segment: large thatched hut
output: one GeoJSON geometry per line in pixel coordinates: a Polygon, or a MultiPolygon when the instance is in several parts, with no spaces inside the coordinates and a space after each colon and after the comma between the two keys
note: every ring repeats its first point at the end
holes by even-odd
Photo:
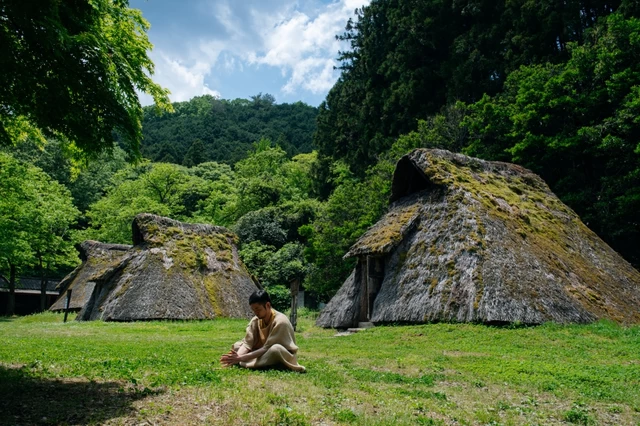
{"type": "Polygon", "coordinates": [[[345,257],[356,257],[358,261],[354,271],[320,315],[317,324],[324,327],[346,328],[364,321],[379,323],[416,323],[440,321],[537,324],[547,321],[584,323],[604,318],[623,323],[640,323],[640,273],[636,270],[582,223],[579,217],[553,194],[543,180],[530,171],[513,164],[485,161],[446,151],[419,149],[403,157],[396,166],[392,186],[392,204],[387,213],[355,243],[345,257]]]}
{"type": "MultiPolygon", "coordinates": [[[[124,321],[166,319],[210,319],[220,317],[251,318],[252,314],[247,299],[257,288],[250,275],[238,257],[236,236],[225,228],[203,224],[189,224],[150,214],[142,214],[135,217],[132,227],[134,246],[115,246],[92,242],[82,243],[88,256],[82,265],[64,281],[73,281],[74,287],[85,289],[78,301],[84,301],[77,318],[83,320],[124,321]]],[[[54,306],[60,309],[64,305],[65,293],[54,306]]],[[[72,300],[77,295],[73,289],[72,300]]]]}

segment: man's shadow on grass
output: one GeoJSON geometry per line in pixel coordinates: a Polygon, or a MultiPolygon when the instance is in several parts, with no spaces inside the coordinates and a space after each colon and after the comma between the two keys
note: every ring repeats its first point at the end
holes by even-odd
{"type": "Polygon", "coordinates": [[[86,381],[85,379],[71,379],[62,380],[34,378],[21,368],[8,368],[0,365],[0,425],[63,424],[100,424],[112,418],[131,415],[136,411],[132,403],[146,397],[152,392],[124,388],[122,383],[112,382],[99,383],[86,381]]]}

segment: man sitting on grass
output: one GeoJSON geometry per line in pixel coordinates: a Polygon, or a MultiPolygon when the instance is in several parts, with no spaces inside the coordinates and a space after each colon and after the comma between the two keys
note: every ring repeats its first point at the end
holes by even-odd
{"type": "Polygon", "coordinates": [[[298,348],[295,343],[295,337],[293,328],[288,318],[271,307],[271,301],[267,292],[259,289],[250,296],[249,303],[255,315],[247,326],[245,338],[241,341],[235,343],[229,353],[222,355],[220,361],[225,367],[237,364],[243,367],[255,369],[269,367],[284,367],[299,372],[304,372],[305,368],[297,363],[296,355],[298,348]]]}

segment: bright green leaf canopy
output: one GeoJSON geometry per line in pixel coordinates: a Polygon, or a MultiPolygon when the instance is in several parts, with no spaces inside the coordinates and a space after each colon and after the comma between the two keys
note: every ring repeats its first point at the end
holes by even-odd
{"type": "Polygon", "coordinates": [[[0,4],[0,144],[9,145],[29,137],[51,136],[64,139],[90,155],[114,146],[114,130],[119,132],[133,154],[138,155],[141,138],[142,109],[136,92],[150,93],[159,107],[170,110],[168,91],[150,80],[155,68],[147,53],[152,47],[146,35],[149,25],[139,10],[129,9],[127,0],[4,0],[0,4]]]}

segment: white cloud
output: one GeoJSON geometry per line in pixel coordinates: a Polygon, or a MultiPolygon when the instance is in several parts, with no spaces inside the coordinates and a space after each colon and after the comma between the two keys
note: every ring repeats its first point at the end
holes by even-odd
{"type": "Polygon", "coordinates": [[[325,10],[312,19],[308,14],[298,11],[294,11],[284,18],[279,14],[266,19],[264,15],[254,13],[253,17],[256,28],[263,28],[260,32],[263,40],[263,48],[258,51],[250,52],[247,57],[249,62],[280,67],[284,75],[291,75],[282,90],[286,93],[294,93],[300,88],[316,94],[328,91],[335,82],[339,73],[332,68],[338,65],[335,59],[340,49],[345,47],[334,37],[343,31],[347,20],[352,17],[355,9],[368,4],[370,0],[341,0],[327,5],[325,10]]]}
{"type": "Polygon", "coordinates": [[[229,3],[227,2],[219,2],[214,5],[214,10],[213,14],[231,37],[231,39],[239,40],[245,38],[245,32],[242,30],[243,26],[238,16],[235,15],[229,3]]]}
{"type": "Polygon", "coordinates": [[[231,54],[225,52],[222,56],[222,67],[228,72],[232,72],[237,71],[242,72],[244,69],[243,65],[241,61],[231,54]]]}
{"type": "MultiPolygon", "coordinates": [[[[172,102],[179,102],[186,101],[196,96],[204,95],[208,94],[217,97],[221,97],[221,93],[211,88],[205,83],[205,79],[210,73],[212,66],[217,59],[204,57],[205,60],[197,60],[193,61],[188,65],[179,58],[174,58],[163,52],[158,52],[154,52],[151,56],[155,64],[155,73],[153,77],[154,81],[163,87],[168,88],[171,92],[169,96],[172,102]]],[[[141,96],[141,102],[146,105],[152,103],[148,96],[141,96]]]]}
{"type": "MultiPolygon", "coordinates": [[[[154,81],[171,91],[170,99],[175,102],[188,100],[194,96],[206,94],[222,96],[218,90],[224,82],[240,81],[242,74],[254,77],[257,68],[265,66],[278,68],[286,81],[280,88],[283,93],[302,97],[309,93],[321,96],[332,87],[340,73],[332,68],[337,65],[336,56],[345,46],[335,39],[335,35],[343,32],[347,20],[352,17],[355,9],[368,4],[370,0],[335,0],[327,5],[324,0],[200,0],[196,9],[182,9],[191,13],[198,13],[200,26],[196,29],[186,28],[180,31],[181,37],[159,37],[158,50],[152,51],[150,55],[155,64],[154,81]]],[[[156,21],[159,34],[176,34],[169,21],[156,21]]],[[[140,100],[144,104],[152,103],[150,97],[143,95],[140,100]]],[[[265,92],[273,81],[265,82],[265,92]]]]}
{"type": "Polygon", "coordinates": [[[282,89],[286,93],[293,93],[300,87],[313,93],[318,93],[327,92],[333,85],[337,77],[334,71],[335,61],[332,59],[327,59],[310,57],[302,60],[295,65],[292,70],[291,75],[287,83],[282,89]]]}

